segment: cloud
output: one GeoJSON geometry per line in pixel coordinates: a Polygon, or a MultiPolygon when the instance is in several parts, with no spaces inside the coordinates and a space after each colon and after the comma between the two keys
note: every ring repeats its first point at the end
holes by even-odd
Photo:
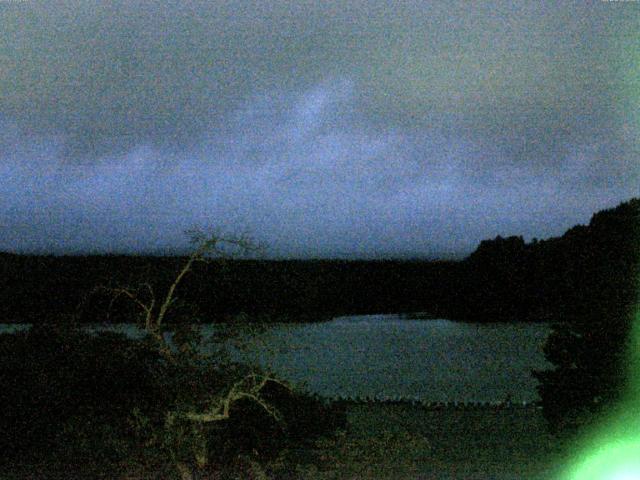
{"type": "Polygon", "coordinates": [[[406,128],[423,127],[445,122],[486,134],[520,128],[525,120],[532,129],[563,129],[573,132],[601,126],[611,112],[608,105],[626,72],[611,72],[612,59],[621,56],[635,23],[620,9],[605,5],[538,3],[515,6],[483,2],[471,7],[465,1],[428,5],[421,2],[399,2],[392,7],[385,2],[305,2],[276,0],[272,2],[172,2],[135,4],[130,2],[24,2],[2,5],[3,25],[7,25],[2,44],[3,67],[0,77],[4,92],[0,108],[28,131],[59,133],[65,140],[66,156],[86,158],[121,154],[139,144],[184,145],[212,126],[221,127],[227,115],[250,95],[312,87],[328,77],[355,78],[362,84],[363,108],[367,121],[406,128]],[[597,118],[577,118],[580,112],[597,118]],[[590,125],[578,128],[586,119],[590,125]]]}
{"type": "Polygon", "coordinates": [[[640,61],[633,44],[638,4],[532,2],[523,4],[450,2],[340,2],[323,1],[187,2],[17,2],[0,4],[0,77],[0,144],[0,249],[33,251],[140,250],[169,249],[184,245],[181,231],[196,224],[251,231],[272,247],[272,255],[307,256],[424,256],[459,255],[469,252],[480,239],[500,234],[555,235],[599,209],[637,194],[640,129],[637,118],[638,90],[633,88],[640,61]]]}
{"type": "MultiPolygon", "coordinates": [[[[455,256],[470,251],[479,240],[499,233],[538,236],[560,233],[577,216],[586,220],[595,207],[620,195],[620,189],[610,186],[590,191],[590,201],[566,187],[587,171],[582,165],[598,163],[598,146],[585,146],[566,161],[576,169],[559,176],[545,177],[507,162],[490,177],[474,167],[488,155],[500,163],[501,149],[475,143],[473,138],[452,138],[437,130],[423,132],[419,137],[396,129],[363,128],[354,116],[357,86],[351,81],[334,79],[293,95],[255,98],[230,115],[226,131],[203,132],[198,143],[187,150],[167,151],[150,144],[137,147],[124,154],[102,159],[89,165],[69,163],[50,143],[16,142],[18,154],[3,157],[0,216],[0,249],[31,251],[167,251],[187,247],[182,231],[197,225],[238,233],[249,233],[268,246],[270,256],[336,257],[419,256],[455,256]]],[[[21,137],[16,127],[5,123],[10,143],[21,137]]]]}

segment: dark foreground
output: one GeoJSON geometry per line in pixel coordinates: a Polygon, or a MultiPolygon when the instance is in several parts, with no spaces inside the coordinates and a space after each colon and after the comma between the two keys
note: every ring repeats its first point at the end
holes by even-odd
{"type": "MultiPolygon", "coordinates": [[[[350,404],[347,408],[348,428],[334,439],[318,441],[314,449],[290,451],[271,468],[275,478],[312,480],[319,479],[394,479],[529,480],[558,479],[558,469],[564,464],[561,443],[548,433],[540,410],[535,407],[432,410],[406,404],[395,405],[373,404],[350,404]]],[[[77,465],[57,465],[55,461],[39,465],[13,465],[0,471],[0,478],[8,480],[16,479],[119,478],[123,480],[177,478],[172,471],[141,475],[137,466],[118,466],[108,473],[79,459],[77,465]]],[[[246,478],[259,478],[247,473],[246,478]]]]}
{"type": "Polygon", "coordinates": [[[328,455],[334,457],[335,465],[329,464],[325,476],[302,478],[441,479],[496,479],[557,479],[555,471],[562,462],[559,442],[548,433],[541,411],[534,407],[520,408],[453,410],[429,410],[405,405],[380,406],[355,405],[349,409],[349,433],[328,450],[328,455]]]}

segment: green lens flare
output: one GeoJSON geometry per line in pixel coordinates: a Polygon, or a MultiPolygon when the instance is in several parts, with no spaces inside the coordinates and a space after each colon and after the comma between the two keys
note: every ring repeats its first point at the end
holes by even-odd
{"type": "Polygon", "coordinates": [[[564,476],[562,480],[640,480],[640,312],[636,314],[629,345],[627,370],[628,378],[627,392],[624,399],[619,405],[602,424],[600,428],[595,431],[585,440],[582,453],[578,455],[564,476]]]}
{"type": "Polygon", "coordinates": [[[601,449],[596,449],[591,455],[569,474],[567,478],[571,480],[636,480],[640,479],[640,440],[636,439],[631,441],[625,442],[614,441],[601,449]]]}
{"type": "MultiPolygon", "coordinates": [[[[627,351],[626,371],[627,385],[622,401],[601,424],[599,429],[595,430],[583,442],[582,454],[578,456],[562,480],[640,480],[640,306],[637,304],[627,351]]],[[[632,143],[640,142],[640,61],[639,51],[635,42],[621,45],[619,62],[623,76],[619,100],[621,104],[625,120],[625,129],[632,143]]]]}

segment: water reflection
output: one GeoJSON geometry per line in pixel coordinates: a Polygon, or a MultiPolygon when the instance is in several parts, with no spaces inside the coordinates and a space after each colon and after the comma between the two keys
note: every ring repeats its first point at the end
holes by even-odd
{"type": "MultiPolygon", "coordinates": [[[[283,377],[320,395],[331,397],[409,398],[424,401],[475,401],[484,402],[504,400],[508,396],[514,401],[536,401],[535,381],[530,375],[530,370],[549,368],[541,349],[550,327],[538,323],[478,325],[441,320],[409,320],[397,315],[369,315],[365,316],[340,317],[328,322],[295,325],[277,324],[244,336],[245,350],[233,349],[235,357],[268,367],[283,377]]],[[[122,332],[137,337],[143,333],[133,325],[123,324],[92,329],[122,332]]],[[[205,337],[212,338],[217,327],[204,324],[203,331],[205,337]]],[[[1,331],[20,329],[24,326],[2,325],[1,331]]]]}

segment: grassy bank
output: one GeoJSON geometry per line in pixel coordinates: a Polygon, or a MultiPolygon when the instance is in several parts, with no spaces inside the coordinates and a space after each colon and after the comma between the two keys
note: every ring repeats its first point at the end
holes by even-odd
{"type": "MultiPolygon", "coordinates": [[[[281,460],[272,465],[271,472],[273,478],[308,480],[383,479],[540,480],[556,478],[557,469],[563,465],[562,444],[547,432],[540,410],[534,407],[493,409],[489,408],[432,410],[406,404],[394,405],[372,404],[349,404],[347,408],[348,427],[334,439],[318,441],[314,449],[289,450],[281,460]]],[[[78,465],[60,465],[53,461],[47,464],[6,466],[0,473],[2,479],[114,478],[129,479],[171,478],[172,471],[142,474],[137,466],[114,466],[109,472],[78,460],[78,465]]]]}
{"type": "Polygon", "coordinates": [[[353,404],[348,409],[348,431],[336,441],[323,443],[317,454],[325,460],[299,477],[307,479],[415,479],[512,480],[521,479],[533,480],[553,479],[555,471],[563,464],[562,445],[548,433],[540,410],[534,407],[494,409],[489,408],[460,410],[456,409],[432,410],[406,405],[379,405],[353,404]]]}

